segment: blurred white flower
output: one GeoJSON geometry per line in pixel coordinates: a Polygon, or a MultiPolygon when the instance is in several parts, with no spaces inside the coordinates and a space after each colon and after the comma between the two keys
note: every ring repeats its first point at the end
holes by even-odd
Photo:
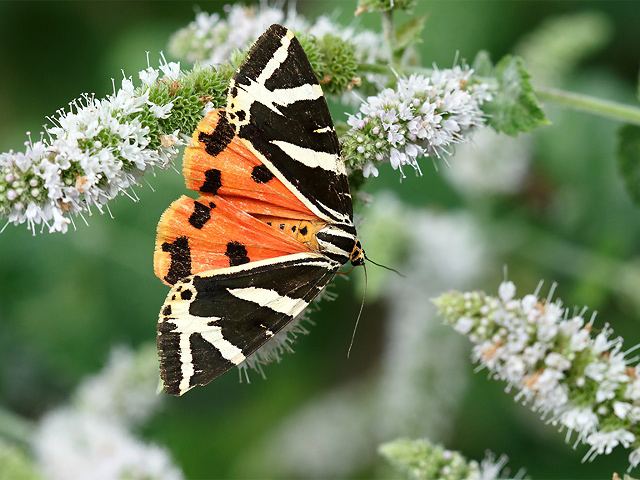
{"type": "Polygon", "coordinates": [[[158,410],[162,397],[156,393],[158,382],[158,369],[157,350],[155,345],[150,344],[141,347],[136,352],[122,346],[113,348],[107,364],[98,374],[91,376],[83,381],[78,388],[74,396],[73,403],[76,408],[85,412],[113,422],[118,422],[130,426],[137,426],[149,418],[158,410]]]}
{"type": "Polygon", "coordinates": [[[388,195],[377,196],[371,212],[371,231],[364,228],[361,235],[366,246],[366,233],[372,234],[383,225],[375,221],[378,215],[390,214],[396,203],[396,216],[401,216],[403,225],[410,226],[409,255],[404,265],[399,267],[405,278],[389,273],[383,295],[388,306],[388,313],[384,336],[386,340],[378,385],[379,410],[378,427],[380,441],[403,435],[416,436],[425,435],[434,440],[443,441],[448,438],[459,402],[467,383],[466,370],[463,359],[464,346],[445,330],[430,299],[440,292],[461,285],[472,285],[486,267],[487,253],[482,241],[482,235],[470,216],[463,214],[441,214],[419,210],[407,211],[406,207],[388,195]]]}
{"type": "Polygon", "coordinates": [[[83,479],[111,480],[132,479],[156,479],[177,480],[183,478],[182,472],[173,463],[169,454],[165,449],[138,439],[131,431],[156,411],[161,398],[157,393],[158,379],[158,369],[155,345],[142,346],[136,353],[122,347],[115,348],[111,353],[109,361],[102,371],[84,381],[79,387],[68,406],[59,407],[44,415],[37,426],[31,442],[39,468],[48,478],[64,480],[83,479]]]}
{"type": "Polygon", "coordinates": [[[531,138],[526,135],[520,135],[516,138],[497,133],[490,128],[478,129],[470,141],[456,147],[455,154],[449,160],[449,168],[443,169],[443,173],[453,184],[457,188],[463,192],[476,195],[487,194],[511,194],[519,192],[523,188],[530,162],[531,138]]]}
{"type": "Polygon", "coordinates": [[[218,14],[198,13],[195,20],[175,34],[170,41],[170,49],[173,55],[183,58],[192,63],[198,62],[204,65],[219,65],[229,61],[235,51],[247,49],[272,24],[279,23],[294,31],[305,32],[320,39],[328,34],[336,35],[354,45],[356,58],[361,63],[372,63],[381,58],[384,49],[375,47],[383,44],[382,35],[373,31],[346,27],[334,22],[329,16],[322,15],[313,24],[296,12],[295,3],[290,3],[287,10],[270,6],[264,1],[257,5],[248,7],[238,4],[228,5],[224,8],[227,14],[225,19],[218,14]]]}
{"type": "Polygon", "coordinates": [[[113,480],[128,479],[139,480],[154,479],[177,480],[184,478],[181,472],[173,463],[167,451],[157,446],[137,440],[122,425],[94,415],[67,408],[60,408],[46,415],[40,422],[35,438],[33,446],[40,469],[49,479],[56,480],[92,479],[97,480],[113,480]]]}

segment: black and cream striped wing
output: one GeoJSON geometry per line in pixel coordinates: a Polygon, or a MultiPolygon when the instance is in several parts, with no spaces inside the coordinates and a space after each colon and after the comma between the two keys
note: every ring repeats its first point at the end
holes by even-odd
{"type": "Polygon", "coordinates": [[[160,314],[157,340],[165,392],[174,395],[181,395],[196,385],[205,385],[243,361],[302,311],[328,283],[341,265],[319,253],[310,252],[290,255],[202,273],[189,276],[176,283],[170,292],[160,314]]]}
{"type": "Polygon", "coordinates": [[[312,212],[328,222],[335,224],[352,225],[352,203],[344,162],[341,156],[338,140],[322,90],[304,51],[292,32],[280,25],[272,25],[256,42],[249,52],[247,57],[230,82],[226,110],[229,121],[234,127],[237,135],[244,140],[249,148],[312,212]]]}

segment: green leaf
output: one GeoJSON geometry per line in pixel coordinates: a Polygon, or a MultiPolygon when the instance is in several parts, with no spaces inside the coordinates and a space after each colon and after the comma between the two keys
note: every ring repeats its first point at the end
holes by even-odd
{"type": "Polygon", "coordinates": [[[359,13],[366,11],[371,11],[369,12],[378,11],[401,10],[409,11],[417,4],[417,0],[359,0],[358,5],[358,10],[355,11],[359,13]]]}
{"type": "Polygon", "coordinates": [[[476,75],[481,76],[489,77],[493,76],[494,72],[494,67],[492,62],[490,58],[490,54],[485,50],[482,50],[477,53],[475,58],[472,63],[472,67],[476,75]]]}
{"type": "Polygon", "coordinates": [[[634,203],[640,207],[640,127],[634,125],[628,124],[622,126],[618,132],[618,146],[617,151],[618,167],[625,184],[628,193],[634,203]]]}
{"type": "Polygon", "coordinates": [[[420,35],[426,23],[427,17],[426,15],[424,16],[419,16],[413,17],[405,23],[397,28],[396,34],[394,54],[401,56],[404,51],[410,46],[421,42],[420,35]]]}
{"type": "Polygon", "coordinates": [[[514,137],[520,132],[529,132],[538,126],[550,124],[535,97],[532,85],[529,81],[530,76],[524,68],[522,60],[518,57],[507,55],[500,60],[496,66],[494,74],[498,85],[493,92],[493,99],[485,105],[484,111],[488,116],[488,123],[498,132],[503,132],[514,137]]]}

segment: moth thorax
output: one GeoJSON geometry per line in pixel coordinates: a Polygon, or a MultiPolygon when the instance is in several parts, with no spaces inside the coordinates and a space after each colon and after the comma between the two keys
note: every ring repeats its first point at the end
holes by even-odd
{"type": "Polygon", "coordinates": [[[327,225],[315,235],[319,246],[319,251],[344,265],[351,260],[354,265],[359,265],[363,263],[359,258],[356,252],[358,249],[364,257],[364,253],[360,247],[354,231],[353,233],[335,225],[327,225]]]}

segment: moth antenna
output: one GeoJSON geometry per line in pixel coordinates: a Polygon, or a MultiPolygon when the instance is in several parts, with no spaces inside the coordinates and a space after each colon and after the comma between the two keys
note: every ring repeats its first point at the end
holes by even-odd
{"type": "MultiPolygon", "coordinates": [[[[381,264],[376,263],[366,256],[366,252],[363,257],[369,262],[375,265],[398,274],[400,277],[405,278],[405,275],[394,269],[381,264]]],[[[366,267],[365,269],[365,278],[366,276],[366,267]]]]}
{"type": "Polygon", "coordinates": [[[362,301],[359,313],[357,317],[353,332],[352,337],[347,354],[347,358],[349,358],[350,354],[354,341],[355,335],[357,328],[363,309],[365,302],[367,286],[367,275],[366,266],[367,265],[363,264],[365,279],[363,295],[362,301]]]}

